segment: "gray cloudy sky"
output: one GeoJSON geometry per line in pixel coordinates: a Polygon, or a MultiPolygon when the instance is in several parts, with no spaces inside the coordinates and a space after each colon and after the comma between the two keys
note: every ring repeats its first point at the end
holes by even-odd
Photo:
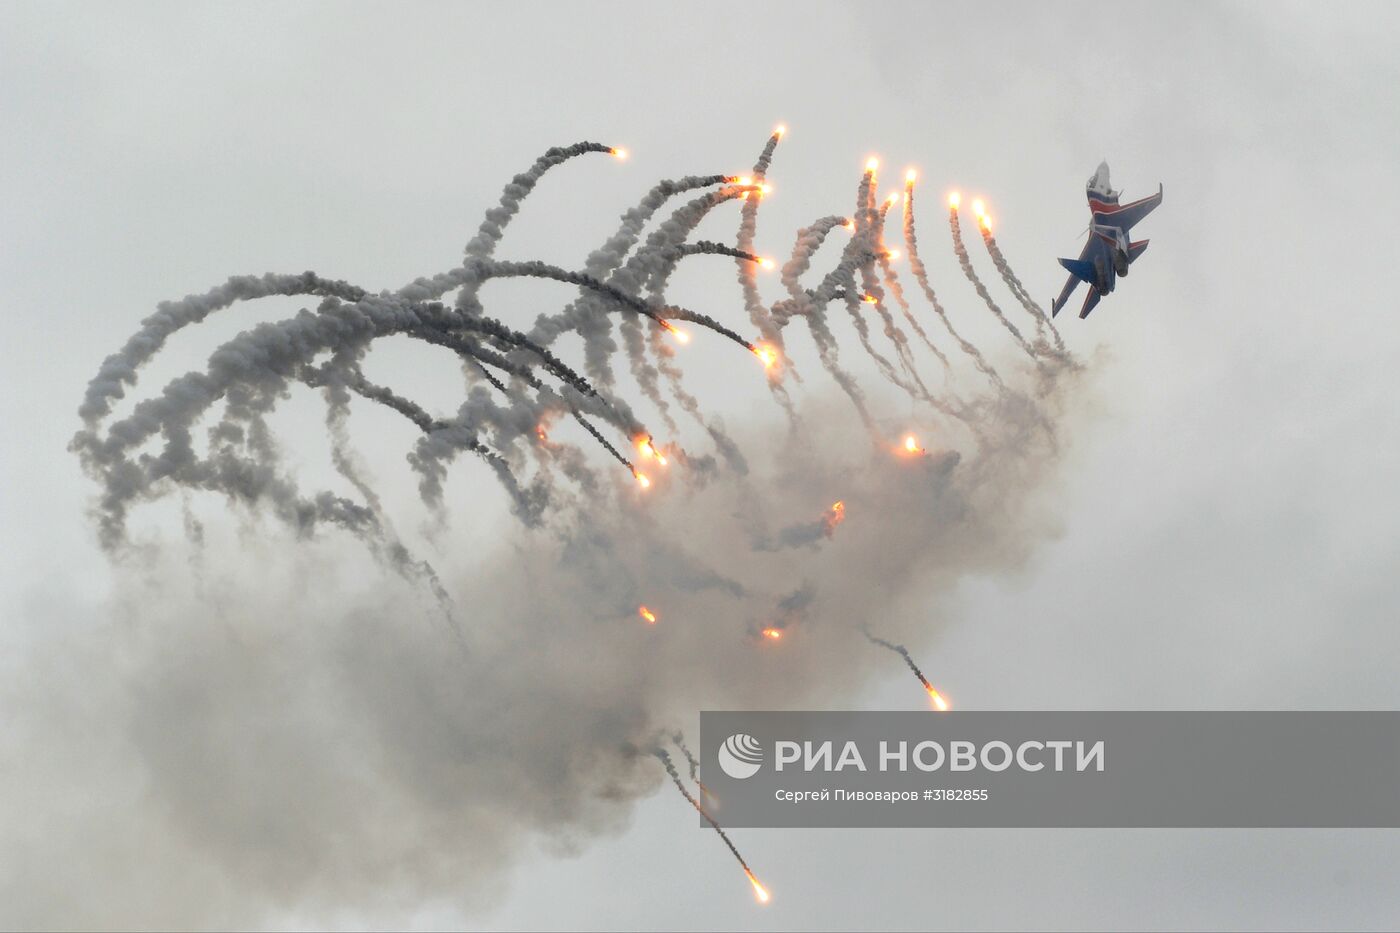
{"type": "MultiPolygon", "coordinates": [[[[1154,246],[1088,322],[1064,321],[1066,341],[1097,370],[1089,402],[1051,486],[1058,531],[1021,571],[965,581],[916,652],[960,705],[982,708],[1395,708],[1400,702],[1395,476],[1400,475],[1395,369],[1400,343],[1392,214],[1400,204],[1399,13],[1392,4],[992,5],[716,4],[238,5],[9,4],[0,9],[0,295],[5,309],[0,586],[0,668],[18,678],[35,656],[83,658],[115,584],[84,512],[93,490],[66,449],[85,381],[157,301],[203,289],[236,272],[313,269],[380,288],[449,266],[504,180],[548,145],[591,138],[631,148],[626,165],[540,190],[510,236],[517,253],[577,261],[648,184],[661,176],[747,168],[774,122],[788,123],[759,237],[777,249],[801,222],[847,209],[866,156],[917,166],[930,189],[921,239],[947,304],[971,317],[980,311],[946,252],[936,201],[952,185],[990,199],[1000,243],[1036,297],[1047,300],[1063,281],[1053,257],[1077,250],[1084,180],[1105,156],[1129,198],[1166,183],[1165,205],[1141,228],[1154,246]]],[[[856,928],[1391,927],[1400,913],[1396,832],[744,831],[735,838],[776,895],[756,909],[724,851],[665,787],[636,806],[629,822],[575,846],[540,840],[465,914],[451,899],[365,916],[285,913],[270,924],[390,922],[491,927],[856,928]]],[[[864,709],[919,703],[897,658],[849,702],[864,709]]],[[[762,387],[698,370],[696,394],[737,420],[762,387]]],[[[714,309],[739,300],[730,274],[678,280],[690,303],[714,309]]],[[[150,373],[154,386],[204,357],[214,344],[190,339],[150,373]]],[[[83,807],[62,799],[35,833],[55,833],[83,807]]],[[[22,780],[26,753],[10,735],[3,769],[22,780]]],[[[489,504],[466,549],[506,518],[489,504]]],[[[224,339],[266,312],[209,325],[224,339]]]]}

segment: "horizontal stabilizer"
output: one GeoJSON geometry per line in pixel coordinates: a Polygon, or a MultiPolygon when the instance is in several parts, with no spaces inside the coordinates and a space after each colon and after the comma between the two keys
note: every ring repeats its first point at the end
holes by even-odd
{"type": "Polygon", "coordinates": [[[1088,261],[1059,258],[1059,263],[1067,270],[1078,279],[1091,285],[1096,283],[1097,277],[1095,266],[1088,261]]]}
{"type": "Polygon", "coordinates": [[[1128,250],[1128,260],[1130,264],[1137,259],[1146,249],[1150,241],[1148,240],[1143,240],[1130,243],[1128,250]]]}

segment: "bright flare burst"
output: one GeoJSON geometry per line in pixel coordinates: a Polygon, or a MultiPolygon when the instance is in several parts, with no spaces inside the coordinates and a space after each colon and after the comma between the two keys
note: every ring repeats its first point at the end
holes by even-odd
{"type": "Polygon", "coordinates": [[[824,517],[825,534],[829,537],[833,536],[836,528],[844,519],[845,506],[843,501],[837,500],[830,508],[824,517]]]}
{"type": "Polygon", "coordinates": [[[751,348],[753,353],[760,359],[766,369],[771,369],[777,361],[778,357],[777,351],[772,347],[766,344],[760,344],[751,348]]]}
{"type": "Polygon", "coordinates": [[[980,218],[985,215],[985,203],[980,199],[975,199],[972,203],[972,208],[975,215],[980,218]]]}
{"type": "Polygon", "coordinates": [[[952,192],[949,197],[949,206],[953,209],[958,209],[960,202],[960,196],[958,192],[952,192]]]}
{"type": "Polygon", "coordinates": [[[668,321],[664,319],[659,320],[660,325],[674,337],[679,342],[683,344],[688,343],[690,338],[688,333],[677,328],[668,321]]]}
{"type": "Polygon", "coordinates": [[[776,261],[767,257],[763,257],[759,259],[759,266],[766,270],[773,270],[776,266],[776,261]]]}
{"type": "Polygon", "coordinates": [[[867,172],[873,173],[878,170],[879,164],[878,158],[873,156],[866,162],[866,168],[867,172]]]}
{"type": "Polygon", "coordinates": [[[767,627],[760,632],[762,636],[772,641],[779,641],[783,636],[782,630],[771,627],[767,627]]]}
{"type": "Polygon", "coordinates": [[[635,470],[633,471],[638,483],[642,489],[648,489],[651,485],[651,480],[644,474],[635,470]]]}
{"type": "Polygon", "coordinates": [[[939,711],[949,711],[949,704],[939,691],[930,684],[924,685],[932,703],[939,711]]]}
{"type": "Polygon", "coordinates": [[[636,444],[639,451],[643,456],[656,459],[660,465],[665,466],[668,464],[668,460],[654,444],[653,439],[649,436],[641,436],[636,439],[636,444]]]}
{"type": "Polygon", "coordinates": [[[780,124],[774,128],[774,135],[781,137],[787,132],[787,128],[785,124],[780,124]]]}
{"type": "Polygon", "coordinates": [[[758,901],[763,904],[767,904],[770,900],[771,896],[767,890],[758,880],[751,870],[745,868],[745,872],[754,890],[755,895],[758,901]]]}
{"type": "Polygon", "coordinates": [[[638,610],[638,614],[649,624],[655,624],[657,621],[657,616],[643,604],[638,610]]]}
{"type": "Polygon", "coordinates": [[[610,149],[610,154],[619,159],[620,160],[624,160],[628,158],[628,152],[626,149],[618,147],[614,147],[610,149]]]}
{"type": "Polygon", "coordinates": [[[903,451],[912,454],[921,453],[924,449],[919,444],[916,436],[912,433],[906,435],[903,440],[903,451]]]}
{"type": "Polygon", "coordinates": [[[911,168],[906,171],[905,181],[907,185],[913,185],[917,177],[917,173],[915,169],[911,168]]]}

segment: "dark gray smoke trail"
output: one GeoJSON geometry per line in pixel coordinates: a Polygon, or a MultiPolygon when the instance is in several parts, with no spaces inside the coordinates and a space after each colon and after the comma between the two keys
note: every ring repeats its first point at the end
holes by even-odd
{"type": "Polygon", "coordinates": [[[689,793],[684,784],[669,755],[662,748],[654,748],[653,752],[661,761],[672,781],[680,793],[717,833],[739,864],[762,901],[768,901],[768,895],[749,866],[728,835],[696,798],[689,793]]]}
{"type": "Polygon", "coordinates": [[[586,141],[566,147],[555,147],[548,150],[524,173],[517,174],[502,192],[498,206],[488,210],[476,236],[466,245],[465,252],[469,258],[487,258],[491,255],[504,234],[505,228],[518,212],[522,202],[531,192],[545,173],[554,167],[572,158],[588,153],[602,153],[617,154],[613,147],[586,141]]]}
{"type": "Polygon", "coordinates": [[[862,627],[862,632],[869,641],[900,655],[908,667],[912,671],[931,699],[940,710],[947,709],[946,701],[930,682],[916,663],[905,646],[893,643],[873,635],[868,629],[862,627]]]}

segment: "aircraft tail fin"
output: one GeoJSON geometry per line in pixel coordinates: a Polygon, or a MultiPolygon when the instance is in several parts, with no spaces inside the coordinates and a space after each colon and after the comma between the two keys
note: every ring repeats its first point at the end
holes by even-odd
{"type": "Polygon", "coordinates": [[[1092,263],[1082,260],[1076,260],[1060,258],[1059,262],[1064,268],[1081,281],[1091,284],[1097,282],[1096,269],[1092,263]]]}
{"type": "Polygon", "coordinates": [[[1128,259],[1129,263],[1135,261],[1146,249],[1150,241],[1148,240],[1143,240],[1130,243],[1128,250],[1128,259]]]}

